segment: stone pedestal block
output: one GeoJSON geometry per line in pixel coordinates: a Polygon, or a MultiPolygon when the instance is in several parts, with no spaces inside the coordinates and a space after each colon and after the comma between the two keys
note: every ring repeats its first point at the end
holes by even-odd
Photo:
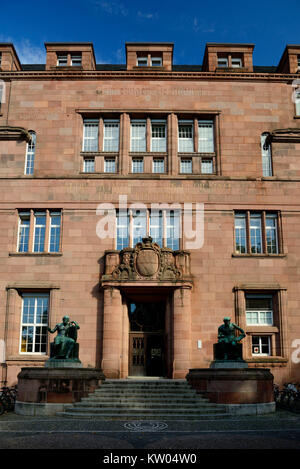
{"type": "Polygon", "coordinates": [[[254,404],[271,403],[274,401],[273,396],[273,376],[268,369],[249,368],[239,369],[232,369],[224,368],[213,369],[190,369],[186,378],[191,387],[195,389],[204,396],[208,398],[211,402],[221,404],[254,404]]]}
{"type": "Polygon", "coordinates": [[[22,369],[18,376],[18,392],[15,410],[16,414],[31,415],[54,415],[58,410],[62,410],[64,404],[68,404],[76,402],[95,390],[106,379],[101,369],[85,368],[56,368],[28,367],[22,369]]]}

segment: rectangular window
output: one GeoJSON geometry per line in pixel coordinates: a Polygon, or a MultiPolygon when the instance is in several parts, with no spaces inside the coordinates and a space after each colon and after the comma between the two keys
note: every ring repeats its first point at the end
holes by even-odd
{"type": "Polygon", "coordinates": [[[132,232],[133,246],[135,246],[139,241],[140,243],[145,236],[146,236],[147,230],[147,212],[144,210],[133,210],[132,213],[132,232]]]}
{"type": "Polygon", "coordinates": [[[194,152],[193,128],[193,121],[179,121],[178,126],[178,151],[181,152],[194,152]]]}
{"type": "Polygon", "coordinates": [[[21,253],[45,253],[43,252],[55,253],[60,252],[61,228],[61,211],[55,210],[36,211],[30,210],[32,211],[20,211],[19,214],[18,242],[17,251],[21,253]],[[32,236],[29,235],[32,230],[32,236]]]}
{"type": "Polygon", "coordinates": [[[158,210],[156,211],[151,211],[149,221],[149,234],[152,238],[155,243],[159,244],[160,247],[163,247],[163,212],[162,210],[158,210]]]}
{"type": "Polygon", "coordinates": [[[95,159],[93,158],[88,158],[84,159],[84,172],[87,173],[94,173],[95,171],[95,159]]]}
{"type": "Polygon", "coordinates": [[[180,247],[181,227],[181,210],[136,210],[131,209],[127,212],[122,210],[117,213],[116,224],[116,249],[120,250],[126,247],[134,247],[136,243],[141,242],[143,237],[150,235],[154,242],[158,243],[161,247],[168,247],[174,250],[178,250],[180,247]]]}
{"type": "Polygon", "coordinates": [[[152,120],[151,123],[151,151],[154,152],[166,152],[166,121],[152,120]]]}
{"type": "Polygon", "coordinates": [[[35,149],[36,147],[36,136],[35,132],[29,132],[31,136],[31,140],[27,144],[26,148],[25,169],[25,175],[32,175],[34,172],[35,149]]]}
{"type": "Polygon", "coordinates": [[[242,59],[240,58],[236,58],[232,57],[231,60],[231,66],[234,68],[241,68],[242,66],[242,59]]]}
{"type": "Polygon", "coordinates": [[[295,103],[296,115],[299,116],[300,116],[300,89],[299,89],[295,91],[295,103]]]}
{"type": "Polygon", "coordinates": [[[252,355],[259,355],[270,356],[271,354],[271,340],[270,336],[252,336],[252,355]]]}
{"type": "Polygon", "coordinates": [[[300,54],[299,56],[298,54],[297,59],[298,70],[300,70],[300,54]]]}
{"type": "Polygon", "coordinates": [[[223,67],[228,67],[228,58],[224,57],[224,58],[219,57],[221,58],[218,58],[218,67],[225,68],[223,67]]]}
{"type": "Polygon", "coordinates": [[[116,171],[116,159],[114,158],[105,158],[104,161],[104,172],[107,173],[115,173],[116,171]]]}
{"type": "Polygon", "coordinates": [[[153,173],[164,173],[165,171],[165,162],[164,158],[153,158],[153,173]]]}
{"type": "Polygon", "coordinates": [[[46,354],[47,336],[48,319],[49,295],[45,294],[30,294],[22,294],[22,321],[21,330],[20,353],[27,353],[46,354]]]}
{"type": "Polygon", "coordinates": [[[180,173],[185,174],[191,174],[192,172],[192,160],[191,158],[187,159],[188,158],[181,158],[180,163],[180,173]]]}
{"type": "Polygon", "coordinates": [[[214,125],[213,121],[207,120],[208,121],[203,120],[199,120],[198,123],[198,152],[203,153],[213,153],[214,151],[214,125]]]}
{"type": "Polygon", "coordinates": [[[81,66],[82,64],[82,55],[80,54],[71,54],[71,66],[81,66]]]}
{"type": "Polygon", "coordinates": [[[29,244],[30,222],[30,212],[20,212],[19,215],[19,224],[18,245],[18,252],[28,252],[29,248],[29,244]]]}
{"type": "Polygon", "coordinates": [[[99,120],[97,119],[86,119],[84,120],[83,129],[83,146],[82,151],[87,152],[97,152],[98,150],[98,136],[99,120]]]}
{"type": "Polygon", "coordinates": [[[67,54],[58,54],[57,57],[57,65],[60,66],[67,66],[68,64],[68,58],[67,54]]]}
{"type": "Polygon", "coordinates": [[[151,66],[162,66],[162,58],[160,57],[151,57],[151,66]]]}
{"type": "Polygon", "coordinates": [[[59,212],[50,212],[50,224],[49,245],[49,252],[59,252],[60,250],[61,225],[61,213],[59,212]]]}
{"type": "Polygon", "coordinates": [[[143,158],[132,158],[132,173],[143,173],[144,171],[144,162],[143,158]]]}
{"type": "Polygon", "coordinates": [[[118,152],[119,150],[119,121],[111,120],[104,120],[104,124],[103,145],[103,151],[108,152],[118,152]]]}
{"type": "Polygon", "coordinates": [[[249,253],[254,254],[280,254],[279,243],[279,237],[278,216],[276,213],[262,212],[250,212],[235,212],[235,252],[241,254],[249,253]]]}
{"type": "Polygon", "coordinates": [[[248,325],[273,326],[273,295],[266,295],[246,294],[246,324],[248,325]]]}
{"type": "Polygon", "coordinates": [[[146,120],[132,120],[131,123],[131,144],[130,151],[133,152],[146,152],[146,120]]]}
{"type": "Polygon", "coordinates": [[[271,146],[268,144],[266,144],[266,142],[267,135],[265,134],[262,135],[261,136],[261,144],[262,162],[263,176],[265,177],[273,176],[272,167],[271,146]]]}
{"type": "Polygon", "coordinates": [[[278,237],[277,216],[273,214],[266,214],[266,242],[267,252],[270,254],[278,254],[278,237]]]}
{"type": "Polygon", "coordinates": [[[33,251],[36,252],[44,252],[45,246],[46,223],[46,213],[44,212],[35,212],[34,217],[34,247],[33,251]]]}
{"type": "Polygon", "coordinates": [[[148,66],[148,58],[146,57],[138,57],[137,60],[137,66],[146,67],[148,66]]]}
{"type": "Polygon", "coordinates": [[[117,213],[116,228],[116,248],[117,250],[121,250],[130,245],[129,236],[129,229],[130,223],[129,214],[128,212],[121,211],[117,213]]]}
{"type": "Polygon", "coordinates": [[[247,252],[246,231],[246,214],[236,214],[235,217],[235,244],[236,242],[235,251],[238,253],[245,253],[247,252]]]}
{"type": "Polygon", "coordinates": [[[212,174],[213,172],[213,161],[211,160],[202,159],[201,164],[201,173],[204,174],[212,174]]]}
{"type": "Polygon", "coordinates": [[[254,214],[250,214],[250,235],[251,253],[261,253],[262,251],[262,231],[261,218],[261,214],[255,213],[254,214]]]}

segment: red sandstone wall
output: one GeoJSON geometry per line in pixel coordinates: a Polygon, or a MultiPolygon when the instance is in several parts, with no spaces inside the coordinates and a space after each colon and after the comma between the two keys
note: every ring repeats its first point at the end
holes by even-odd
{"type": "MultiPolygon", "coordinates": [[[[285,333],[285,357],[290,361],[279,366],[271,361],[264,366],[270,367],[277,383],[293,377],[299,381],[299,366],[291,362],[292,340],[300,338],[300,295],[299,291],[300,263],[299,181],[256,181],[261,175],[260,133],[280,128],[296,127],[290,85],[284,83],[229,81],[144,81],[42,80],[16,80],[12,83],[9,113],[9,125],[23,127],[36,131],[37,139],[35,175],[42,179],[17,179],[23,175],[26,143],[10,142],[0,150],[6,164],[1,165],[0,258],[0,338],[4,337],[7,296],[6,285],[16,282],[35,285],[41,282],[59,284],[51,317],[52,327],[66,312],[79,323],[80,358],[85,366],[99,366],[101,357],[102,297],[97,288],[100,270],[99,262],[105,250],[114,248],[112,240],[100,240],[96,235],[96,207],[101,202],[117,203],[119,194],[128,194],[128,202],[203,202],[205,206],[205,242],[203,248],[191,253],[191,265],[194,282],[192,294],[192,306],[191,367],[209,367],[218,326],[225,315],[230,315],[235,321],[234,286],[241,283],[276,284],[287,288],[287,299],[285,333]],[[220,139],[222,174],[228,180],[188,180],[184,177],[174,180],[167,178],[148,180],[141,176],[132,179],[111,177],[106,179],[71,179],[79,175],[82,132],[81,118],[75,109],[150,109],[183,110],[220,110],[220,139]],[[234,225],[233,213],[235,209],[281,210],[285,258],[232,258],[234,225]],[[16,251],[17,227],[17,208],[63,208],[62,257],[10,255],[16,251]],[[197,339],[202,339],[203,349],[197,349],[197,339]],[[142,94],[145,88],[152,92],[142,94]],[[11,159],[4,155],[14,155],[11,159]]],[[[275,178],[300,177],[299,144],[276,144],[273,155],[275,178]]],[[[20,327],[19,301],[16,297],[7,358],[9,365],[9,380],[13,382],[21,366],[32,365],[32,361],[19,358],[18,347],[20,327]]],[[[4,106],[0,124],[5,126],[7,115],[4,106]]]]}

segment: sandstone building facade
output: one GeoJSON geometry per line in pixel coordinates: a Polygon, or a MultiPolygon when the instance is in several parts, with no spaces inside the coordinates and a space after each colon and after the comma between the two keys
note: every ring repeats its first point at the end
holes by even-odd
{"type": "Polygon", "coordinates": [[[208,368],[213,358],[213,345],[217,339],[217,330],[225,315],[246,331],[242,354],[251,367],[270,368],[278,384],[291,380],[299,380],[300,342],[300,92],[300,45],[287,45],[277,66],[262,67],[253,65],[253,44],[207,44],[201,66],[173,65],[173,43],[126,43],[126,65],[97,65],[92,43],[46,43],[46,64],[22,65],[12,44],[0,42],[0,179],[1,202],[0,211],[0,354],[2,382],[14,383],[22,366],[42,366],[49,356],[48,324],[51,328],[66,314],[79,323],[80,359],[85,367],[101,367],[107,377],[150,376],[184,377],[190,368],[208,368]],[[193,237],[187,228],[191,218],[193,237]]]}

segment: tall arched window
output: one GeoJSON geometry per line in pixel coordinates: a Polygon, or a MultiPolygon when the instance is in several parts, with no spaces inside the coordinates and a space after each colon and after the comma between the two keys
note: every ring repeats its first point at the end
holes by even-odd
{"type": "Polygon", "coordinates": [[[31,139],[27,144],[26,150],[25,169],[25,175],[32,175],[34,171],[35,150],[36,146],[36,133],[33,131],[29,131],[30,136],[31,134],[31,139]]]}
{"type": "Polygon", "coordinates": [[[263,176],[265,177],[272,176],[273,174],[272,165],[272,161],[271,148],[270,144],[266,142],[267,137],[268,133],[265,133],[261,135],[261,144],[262,162],[263,176]]]}

